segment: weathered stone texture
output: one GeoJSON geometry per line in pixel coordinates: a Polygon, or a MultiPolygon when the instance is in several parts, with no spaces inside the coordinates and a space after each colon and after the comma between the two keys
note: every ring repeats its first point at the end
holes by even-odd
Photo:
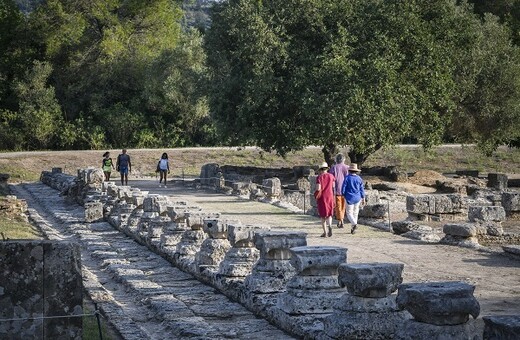
{"type": "Polygon", "coordinates": [[[507,189],[508,185],[508,179],[507,175],[499,173],[489,173],[488,176],[488,182],[487,186],[494,189],[503,190],[507,189]]]}
{"type": "Polygon", "coordinates": [[[40,339],[44,333],[46,339],[82,339],[82,318],[59,318],[42,320],[37,318],[43,316],[47,317],[82,314],[82,282],[79,247],[70,243],[45,241],[7,241],[0,243],[0,319],[36,318],[35,320],[0,322],[0,338],[15,339],[40,339]]]}
{"type": "Polygon", "coordinates": [[[468,212],[468,217],[471,222],[481,222],[494,221],[498,222],[506,220],[506,214],[504,208],[501,206],[470,206],[468,212]]]}
{"type": "Polygon", "coordinates": [[[507,215],[509,216],[515,213],[520,213],[520,192],[516,191],[518,192],[503,192],[502,194],[501,203],[507,215]]]}
{"type": "Polygon", "coordinates": [[[443,325],[456,325],[466,323],[469,319],[470,314],[475,318],[480,314],[480,307],[478,302],[473,295],[475,287],[463,282],[430,282],[428,283],[416,283],[402,284],[399,288],[397,299],[398,306],[405,309],[412,314],[415,320],[424,323],[442,326],[443,325]]]}
{"type": "Polygon", "coordinates": [[[520,315],[502,315],[500,316],[484,316],[483,318],[485,325],[483,338],[486,340],[514,340],[520,338],[520,315]]]}
{"type": "Polygon", "coordinates": [[[339,268],[339,282],[341,286],[345,286],[350,294],[357,296],[368,298],[380,298],[385,297],[396,291],[398,286],[402,283],[402,271],[405,265],[397,263],[369,263],[367,264],[342,264],[339,268]]]}

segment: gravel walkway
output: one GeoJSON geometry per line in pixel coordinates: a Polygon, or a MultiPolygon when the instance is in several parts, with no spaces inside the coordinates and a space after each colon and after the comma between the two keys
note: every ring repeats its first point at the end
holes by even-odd
{"type": "Polygon", "coordinates": [[[159,188],[158,183],[152,180],[135,180],[128,184],[155,193],[172,196],[178,199],[187,201],[193,205],[199,205],[206,211],[220,212],[225,216],[239,220],[245,224],[265,225],[275,229],[308,232],[308,245],[323,245],[342,246],[348,249],[348,262],[354,263],[367,262],[395,262],[404,263],[404,282],[445,281],[464,281],[476,286],[475,295],[481,306],[481,316],[488,315],[520,314],[520,261],[508,257],[502,254],[446,245],[425,243],[408,239],[371,227],[361,225],[356,234],[351,235],[349,228],[334,229],[332,238],[320,238],[321,230],[319,219],[312,216],[297,214],[269,204],[251,201],[234,196],[229,196],[205,190],[197,190],[181,185],[165,188],[159,188]]]}

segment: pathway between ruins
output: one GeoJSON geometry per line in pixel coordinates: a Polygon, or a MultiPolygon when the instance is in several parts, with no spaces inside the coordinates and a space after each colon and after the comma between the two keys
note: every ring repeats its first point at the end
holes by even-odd
{"type": "Polygon", "coordinates": [[[27,200],[31,218],[41,227],[50,240],[64,240],[80,243],[84,285],[94,301],[98,302],[104,314],[125,339],[185,339],[189,338],[204,339],[291,339],[291,337],[262,319],[258,318],[239,304],[231,301],[213,288],[201,283],[190,275],[175,268],[168,262],[145,247],[138,244],[105,222],[85,224],[83,207],[69,203],[55,190],[41,183],[30,183],[12,187],[18,198],[27,200]]]}
{"type": "Polygon", "coordinates": [[[495,253],[446,245],[425,243],[401,237],[372,227],[362,226],[356,234],[352,235],[349,228],[340,229],[334,228],[332,238],[319,238],[322,232],[318,217],[300,214],[268,204],[252,201],[235,196],[230,196],[207,190],[197,190],[181,184],[166,188],[159,188],[157,182],[152,180],[134,180],[129,185],[154,193],[171,196],[178,200],[185,200],[192,204],[202,207],[205,211],[220,212],[226,217],[239,220],[244,224],[268,226],[274,229],[306,232],[308,245],[323,245],[342,246],[348,249],[347,262],[357,263],[366,262],[396,262],[405,264],[403,275],[404,282],[447,281],[462,281],[475,285],[475,295],[481,306],[481,316],[494,315],[520,314],[520,261],[495,253]]]}

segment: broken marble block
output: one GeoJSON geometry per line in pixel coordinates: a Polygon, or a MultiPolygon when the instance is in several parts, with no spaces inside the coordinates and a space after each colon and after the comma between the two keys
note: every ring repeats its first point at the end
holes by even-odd
{"type": "Polygon", "coordinates": [[[228,228],[228,223],[226,220],[210,218],[203,221],[204,224],[203,229],[207,234],[208,236],[201,245],[200,251],[196,254],[195,261],[198,268],[201,273],[205,271],[216,272],[220,264],[231,247],[231,245],[227,238],[228,228]]]}
{"type": "Polygon", "coordinates": [[[255,264],[259,257],[259,250],[254,247],[254,236],[255,232],[260,230],[251,226],[245,226],[238,224],[228,224],[228,239],[232,247],[225,255],[224,260],[220,263],[219,270],[219,275],[226,277],[244,278],[251,273],[253,265],[255,264]]]}
{"type": "Polygon", "coordinates": [[[328,314],[332,312],[334,303],[345,291],[340,286],[338,282],[338,266],[346,261],[346,257],[347,249],[341,247],[319,246],[305,246],[303,247],[295,247],[290,249],[292,254],[291,263],[296,270],[297,274],[290,279],[287,284],[287,291],[278,296],[277,306],[286,313],[294,315],[309,314],[328,314]]]}
{"type": "Polygon", "coordinates": [[[88,202],[84,204],[85,222],[89,223],[94,222],[99,222],[104,220],[103,209],[103,203],[100,201],[94,201],[92,202],[88,202]]]}
{"type": "Polygon", "coordinates": [[[485,325],[483,338],[487,340],[491,340],[518,339],[520,336],[520,315],[499,315],[495,316],[484,316],[483,318],[485,325]]]}
{"type": "Polygon", "coordinates": [[[272,293],[284,291],[287,282],[296,272],[290,261],[291,255],[290,248],[303,246],[307,245],[306,237],[307,233],[299,232],[266,231],[255,233],[254,240],[255,246],[260,252],[260,258],[253,268],[252,273],[246,277],[244,284],[249,291],[256,293],[272,293]]]}
{"type": "Polygon", "coordinates": [[[397,300],[398,305],[404,308],[411,313],[415,320],[420,322],[437,325],[453,325],[462,324],[468,321],[471,314],[475,318],[480,314],[480,306],[473,294],[475,286],[462,282],[429,282],[427,283],[418,283],[402,284],[399,289],[397,300]]]}
{"type": "Polygon", "coordinates": [[[324,320],[324,333],[332,339],[392,339],[398,328],[405,320],[410,318],[409,314],[397,305],[395,292],[402,279],[403,264],[393,263],[366,263],[364,264],[342,264],[339,268],[339,285],[347,287],[348,293],[343,294],[334,307],[334,312],[324,320]]]}
{"type": "Polygon", "coordinates": [[[500,222],[506,220],[506,212],[502,206],[471,206],[468,211],[468,215],[469,221],[474,222],[487,222],[491,221],[496,222],[500,222]]]}

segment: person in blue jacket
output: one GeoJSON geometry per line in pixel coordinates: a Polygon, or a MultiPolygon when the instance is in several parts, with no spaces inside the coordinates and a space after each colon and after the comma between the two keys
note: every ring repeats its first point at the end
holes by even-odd
{"type": "Polygon", "coordinates": [[[345,198],[347,206],[346,209],[346,214],[348,219],[351,224],[351,233],[354,234],[357,228],[358,217],[360,206],[361,204],[365,204],[365,198],[364,185],[362,180],[359,175],[360,169],[358,169],[357,164],[352,164],[349,169],[349,173],[344,180],[342,190],[342,194],[345,198]]]}

